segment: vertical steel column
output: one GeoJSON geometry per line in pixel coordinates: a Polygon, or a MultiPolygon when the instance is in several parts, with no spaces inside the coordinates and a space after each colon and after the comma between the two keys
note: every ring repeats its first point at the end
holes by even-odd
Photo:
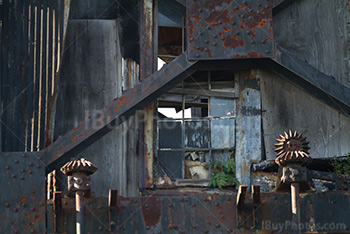
{"type": "MultiPolygon", "coordinates": [[[[158,48],[157,44],[158,38],[158,28],[157,19],[158,17],[157,0],[141,0],[140,25],[140,79],[141,83],[144,80],[156,71],[158,48]]],[[[141,125],[140,132],[142,141],[139,152],[141,161],[140,164],[140,188],[145,188],[153,186],[153,124],[154,102],[143,109],[144,113],[141,117],[142,118],[140,125],[141,125]]]]}

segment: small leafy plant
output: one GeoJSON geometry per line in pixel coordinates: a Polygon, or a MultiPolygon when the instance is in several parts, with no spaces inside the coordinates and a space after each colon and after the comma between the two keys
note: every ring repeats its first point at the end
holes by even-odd
{"type": "Polygon", "coordinates": [[[334,169],[334,173],[341,174],[350,175],[350,151],[349,153],[345,155],[345,158],[346,159],[337,157],[337,155],[334,156],[334,161],[333,159],[332,165],[334,169]]]}
{"type": "Polygon", "coordinates": [[[210,164],[210,165],[212,169],[212,175],[209,181],[209,187],[218,187],[219,189],[223,189],[223,186],[237,184],[239,184],[238,180],[236,179],[235,164],[234,160],[229,160],[221,163],[216,161],[215,161],[210,164]]]}

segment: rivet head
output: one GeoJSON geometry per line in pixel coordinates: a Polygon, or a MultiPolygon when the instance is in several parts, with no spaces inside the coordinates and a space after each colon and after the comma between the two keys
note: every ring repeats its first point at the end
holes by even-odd
{"type": "Polygon", "coordinates": [[[18,212],[18,210],[19,209],[15,208],[14,207],[13,212],[18,212]]]}
{"type": "Polygon", "coordinates": [[[168,207],[172,207],[172,206],[171,202],[169,205],[168,203],[168,207]]]}
{"type": "Polygon", "coordinates": [[[99,227],[99,231],[102,231],[103,229],[100,225],[99,227]]]}
{"type": "Polygon", "coordinates": [[[32,170],[31,172],[29,169],[28,174],[32,174],[32,170]]]}
{"type": "Polygon", "coordinates": [[[215,13],[217,11],[214,9],[213,8],[212,13],[215,13]]]}
{"type": "Polygon", "coordinates": [[[20,171],[22,173],[26,171],[22,168],[20,171]]]}
{"type": "Polygon", "coordinates": [[[209,40],[205,40],[205,43],[209,43],[209,40]]]}
{"type": "Polygon", "coordinates": [[[42,157],[38,157],[38,160],[43,161],[43,158],[42,157]]]}
{"type": "Polygon", "coordinates": [[[25,158],[27,157],[26,154],[23,154],[22,157],[25,158]]]}
{"type": "Polygon", "coordinates": [[[212,45],[215,46],[218,44],[215,42],[213,42],[212,45]]]}
{"type": "Polygon", "coordinates": [[[251,42],[250,40],[250,44],[253,45],[254,43],[253,39],[251,42]]]}
{"type": "Polygon", "coordinates": [[[236,32],[236,35],[240,35],[240,33],[238,32],[236,32]]]}
{"type": "Polygon", "coordinates": [[[246,35],[250,35],[250,31],[245,32],[248,34],[246,35]]]}
{"type": "Polygon", "coordinates": [[[33,229],[30,230],[31,233],[35,233],[35,230],[33,229]]]}
{"type": "Polygon", "coordinates": [[[210,27],[209,25],[208,30],[211,30],[211,26],[210,27]]]}
{"type": "Polygon", "coordinates": [[[196,207],[196,204],[192,204],[192,207],[196,207]]]}
{"type": "Polygon", "coordinates": [[[266,50],[265,53],[268,54],[271,52],[268,50],[266,50]]]}
{"type": "Polygon", "coordinates": [[[209,231],[210,230],[206,229],[205,228],[204,233],[209,233],[209,231]]]}
{"type": "Polygon", "coordinates": [[[6,170],[9,170],[10,168],[9,164],[8,166],[7,164],[5,167],[6,170]]]}
{"type": "Polygon", "coordinates": [[[218,24],[221,24],[223,22],[219,21],[218,20],[218,24]]]}
{"type": "Polygon", "coordinates": [[[19,160],[15,159],[17,160],[14,160],[14,163],[17,164],[19,163],[19,160]]]}
{"type": "Polygon", "coordinates": [[[221,40],[224,41],[225,39],[225,37],[221,37],[221,40]]]}
{"type": "Polygon", "coordinates": [[[14,234],[17,234],[19,232],[16,228],[16,230],[14,230],[14,234]]]}
{"type": "Polygon", "coordinates": [[[198,54],[197,52],[196,57],[199,58],[200,56],[199,52],[198,54]]]}
{"type": "Polygon", "coordinates": [[[196,49],[199,50],[200,48],[200,46],[196,46],[196,49]]]}
{"type": "Polygon", "coordinates": [[[264,40],[263,39],[261,43],[264,44],[267,42],[264,40]]]}
{"type": "Polygon", "coordinates": [[[204,51],[207,52],[208,52],[208,48],[205,48],[204,51]]]}
{"type": "Polygon", "coordinates": [[[253,17],[249,17],[249,20],[252,21],[253,19],[253,17]]]}
{"type": "Polygon", "coordinates": [[[228,196],[226,200],[228,201],[231,201],[231,198],[229,197],[228,196]]]}
{"type": "Polygon", "coordinates": [[[204,11],[201,9],[198,10],[200,14],[201,13],[204,11]]]}
{"type": "Polygon", "coordinates": [[[9,209],[10,205],[9,203],[5,203],[4,205],[7,209],[8,207],[9,209]]]}
{"type": "Polygon", "coordinates": [[[22,205],[21,203],[22,207],[26,207],[26,203],[22,203],[22,205]]]}
{"type": "Polygon", "coordinates": [[[220,205],[218,201],[217,203],[216,201],[215,206],[219,206],[220,205]]]}
{"type": "Polygon", "coordinates": [[[149,204],[145,204],[145,208],[149,208],[149,204]]]}
{"type": "Polygon", "coordinates": [[[20,180],[24,180],[24,177],[22,176],[21,175],[20,180]]]}
{"type": "Polygon", "coordinates": [[[195,39],[191,37],[190,40],[191,42],[195,39]]]}
{"type": "Polygon", "coordinates": [[[12,178],[16,178],[16,175],[14,174],[11,175],[12,178]]]}
{"type": "Polygon", "coordinates": [[[31,207],[31,211],[35,211],[36,210],[35,207],[31,207]]]}
{"type": "Polygon", "coordinates": [[[220,224],[216,224],[216,228],[219,228],[220,226],[220,224]]]}
{"type": "Polygon", "coordinates": [[[197,225],[193,225],[192,228],[195,229],[197,228],[197,225]]]}
{"type": "Polygon", "coordinates": [[[146,230],[149,230],[151,228],[148,226],[146,226],[146,230]]]}
{"type": "Polygon", "coordinates": [[[213,38],[217,38],[217,37],[216,33],[213,37],[213,38]]]}
{"type": "Polygon", "coordinates": [[[37,165],[38,170],[40,167],[41,169],[41,165],[37,165]]]}
{"type": "Polygon", "coordinates": [[[30,161],[29,166],[33,166],[33,163],[31,162],[30,161]]]}
{"type": "Polygon", "coordinates": [[[200,32],[199,35],[202,36],[203,34],[203,32],[200,32]]]}

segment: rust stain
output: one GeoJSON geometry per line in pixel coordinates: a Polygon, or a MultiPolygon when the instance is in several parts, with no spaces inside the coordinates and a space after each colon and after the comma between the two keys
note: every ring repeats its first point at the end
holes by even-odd
{"type": "MultiPolygon", "coordinates": [[[[229,48],[230,48],[234,49],[238,47],[242,47],[244,45],[246,41],[242,39],[237,38],[237,36],[236,35],[232,36],[228,35],[227,37],[226,35],[226,39],[224,43],[224,47],[229,48]]],[[[237,32],[239,31],[235,29],[234,34],[237,32]]]]}
{"type": "Polygon", "coordinates": [[[204,20],[206,23],[211,25],[212,26],[220,26],[221,23],[228,24],[230,24],[230,20],[229,13],[228,9],[227,9],[223,11],[212,11],[209,16],[209,17],[204,20]]]}
{"type": "Polygon", "coordinates": [[[161,214],[161,205],[160,200],[152,197],[153,198],[144,197],[146,198],[141,198],[142,204],[142,216],[146,225],[146,226],[155,227],[156,227],[160,220],[161,214]]]}

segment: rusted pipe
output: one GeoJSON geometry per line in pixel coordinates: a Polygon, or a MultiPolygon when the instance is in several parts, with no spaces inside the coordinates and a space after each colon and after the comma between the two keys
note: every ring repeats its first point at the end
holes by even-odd
{"type": "Polygon", "coordinates": [[[85,233],[84,228],[84,192],[82,191],[78,191],[75,193],[76,207],[76,234],[83,234],[85,233]]]}

